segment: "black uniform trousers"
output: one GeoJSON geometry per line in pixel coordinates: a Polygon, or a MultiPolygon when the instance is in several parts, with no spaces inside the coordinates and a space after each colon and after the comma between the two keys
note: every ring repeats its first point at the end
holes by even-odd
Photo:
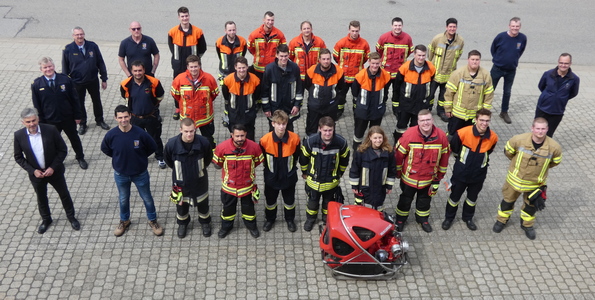
{"type": "Polygon", "coordinates": [[[276,220],[277,212],[277,201],[279,193],[281,193],[283,198],[284,206],[284,216],[286,221],[293,221],[295,217],[295,185],[291,185],[291,186],[285,189],[281,190],[277,189],[273,186],[265,183],[265,191],[266,205],[265,216],[267,221],[273,222],[276,220]]]}
{"type": "Polygon", "coordinates": [[[391,101],[392,103],[395,99],[396,100],[397,93],[399,93],[399,91],[397,89],[395,92],[395,85],[396,87],[395,81],[396,83],[396,77],[388,81],[384,88],[383,102],[386,103],[388,99],[389,91],[390,86],[393,86],[393,92],[391,96],[391,101]]]}
{"type": "MultiPolygon", "coordinates": [[[[199,224],[208,224],[212,221],[209,213],[209,198],[207,197],[203,200],[199,202],[196,201],[196,197],[189,197],[188,201],[192,201],[196,207],[198,212],[199,218],[199,224]]],[[[176,205],[177,215],[177,225],[186,225],[190,223],[191,219],[189,215],[191,205],[185,200],[176,205]]]]}
{"type": "Polygon", "coordinates": [[[378,119],[372,120],[360,119],[356,117],[354,119],[354,128],[353,147],[353,151],[356,151],[358,146],[363,142],[364,136],[365,133],[368,128],[374,126],[380,126],[382,121],[382,117],[378,119]]]}
{"type": "Polygon", "coordinates": [[[222,222],[222,228],[230,229],[234,227],[233,226],[237,210],[237,205],[238,199],[240,200],[242,217],[245,225],[248,229],[256,229],[256,214],[254,204],[252,200],[252,194],[249,194],[243,197],[237,197],[233,195],[228,194],[221,190],[221,199],[223,206],[221,214],[222,222]]]}
{"type": "Polygon", "coordinates": [[[446,205],[445,219],[449,220],[453,220],[455,218],[460,200],[466,189],[467,193],[467,198],[464,202],[463,208],[462,219],[464,221],[468,221],[472,219],[474,215],[476,202],[479,194],[482,189],[484,181],[483,180],[478,182],[470,183],[459,181],[454,178],[451,178],[451,193],[446,205]]]}
{"type": "Polygon", "coordinates": [[[212,149],[215,149],[216,145],[214,138],[215,128],[214,122],[209,123],[203,126],[199,127],[202,137],[203,135],[208,140],[211,145],[212,149]]]}
{"type": "Polygon", "coordinates": [[[431,198],[428,194],[429,186],[419,189],[410,186],[405,184],[401,180],[400,185],[402,192],[399,198],[396,210],[397,210],[397,221],[405,222],[407,220],[410,209],[415,196],[417,193],[416,210],[416,222],[420,223],[427,222],[429,218],[429,213],[431,206],[431,198]]]}
{"type": "Polygon", "coordinates": [[[317,133],[319,125],[319,120],[323,117],[327,116],[331,117],[335,121],[337,121],[338,107],[337,105],[332,105],[328,108],[323,110],[310,109],[312,108],[308,107],[308,110],[306,122],[306,135],[311,135],[317,133]]]}
{"type": "Polygon", "coordinates": [[[313,189],[306,185],[305,190],[308,198],[307,207],[307,219],[316,219],[320,205],[320,199],[322,196],[322,207],[321,211],[323,215],[322,218],[323,222],[326,222],[326,219],[328,211],[328,203],[331,201],[335,201],[335,195],[337,191],[340,187],[338,186],[332,189],[325,191],[317,191],[313,189]]]}
{"type": "Polygon", "coordinates": [[[447,132],[449,140],[450,142],[450,140],[458,130],[464,127],[471,125],[473,125],[473,119],[465,120],[452,116],[449,120],[447,126],[448,132],[447,132]]]}
{"type": "Polygon", "coordinates": [[[82,143],[79,136],[77,132],[76,123],[74,120],[69,120],[67,121],[63,121],[59,123],[48,123],[53,125],[57,128],[60,133],[64,131],[68,138],[75,153],[75,159],[84,159],[84,155],[83,150],[82,143]]]}
{"type": "Polygon", "coordinates": [[[541,117],[545,118],[548,122],[548,129],[547,136],[552,137],[555,131],[559,125],[564,115],[552,115],[544,112],[538,108],[536,108],[535,117],[535,118],[540,117],[541,117]]]}
{"type": "Polygon", "coordinates": [[[43,221],[52,221],[47,192],[47,185],[49,184],[53,186],[60,198],[64,209],[69,220],[73,220],[75,217],[75,211],[72,199],[67,187],[66,181],[63,173],[59,173],[55,172],[52,176],[42,178],[38,178],[33,175],[30,175],[30,180],[37,196],[38,209],[43,221]]]}
{"type": "Polygon", "coordinates": [[[397,117],[397,125],[396,123],[397,132],[404,133],[408,127],[412,127],[418,125],[417,120],[418,117],[416,112],[415,114],[406,111],[400,110],[397,117]]]}
{"type": "MultiPolygon", "coordinates": [[[[436,104],[438,116],[441,113],[445,113],[444,107],[444,103],[445,99],[444,96],[446,89],[446,83],[439,83],[435,81],[432,81],[430,87],[430,93],[434,98],[434,102],[432,103],[436,104]],[[439,89],[439,92],[438,101],[435,101],[436,98],[434,97],[437,89],[439,89]]],[[[431,110],[433,105],[428,108],[431,110]]]]}
{"type": "Polygon", "coordinates": [[[95,118],[95,123],[104,122],[103,111],[103,107],[101,102],[100,93],[100,84],[99,77],[93,81],[85,83],[74,83],[75,88],[77,92],[81,109],[83,116],[81,120],[81,125],[87,125],[87,114],[85,106],[85,99],[87,90],[92,100],[93,106],[93,110],[95,118]]]}
{"type": "Polygon", "coordinates": [[[157,148],[155,152],[155,158],[158,160],[163,160],[163,143],[161,138],[162,130],[162,124],[159,116],[149,116],[141,118],[134,116],[132,118],[132,124],[141,128],[145,130],[153,139],[157,145],[157,148]]]}

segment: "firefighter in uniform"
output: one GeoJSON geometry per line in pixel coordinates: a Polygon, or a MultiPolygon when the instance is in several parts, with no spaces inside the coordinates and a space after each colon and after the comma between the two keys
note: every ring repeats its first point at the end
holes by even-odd
{"type": "Polygon", "coordinates": [[[300,154],[300,138],[297,134],[286,129],[289,119],[288,115],[283,110],[278,110],[273,113],[272,120],[274,131],[265,134],[259,141],[264,157],[264,172],[266,207],[265,214],[266,220],[262,229],[266,232],[271,230],[276,219],[277,211],[277,199],[280,191],[282,193],[284,204],[284,216],[289,232],[295,232],[297,228],[294,221],[295,217],[295,189],[298,177],[297,170],[297,164],[300,154]]]}
{"type": "Polygon", "coordinates": [[[237,203],[239,199],[241,203],[241,208],[242,218],[246,227],[254,238],[258,238],[260,233],[257,227],[254,203],[259,197],[259,192],[255,182],[255,168],[263,162],[263,157],[261,149],[258,144],[246,138],[247,129],[241,124],[237,124],[232,127],[231,138],[218,144],[214,151],[213,162],[217,168],[222,169],[222,180],[221,199],[223,206],[221,214],[222,223],[220,231],[218,233],[219,238],[225,238],[233,228],[237,209],[237,203]]]}
{"type": "MultiPolygon", "coordinates": [[[[223,79],[236,71],[235,66],[236,58],[240,57],[244,57],[247,51],[247,43],[244,37],[236,35],[236,24],[232,21],[227,21],[225,24],[225,35],[218,39],[215,44],[220,63],[219,64],[219,69],[218,80],[221,87],[223,87],[223,79]]],[[[226,91],[222,89],[223,96],[227,99],[229,96],[226,91]]]]}
{"type": "Polygon", "coordinates": [[[402,191],[396,208],[397,220],[397,230],[402,231],[409,214],[413,198],[417,193],[416,210],[416,220],[425,232],[431,232],[432,228],[428,221],[430,213],[432,197],[436,195],[440,182],[447,170],[450,151],[448,142],[445,133],[433,124],[433,118],[430,110],[424,109],[418,113],[418,121],[419,125],[409,128],[398,141],[395,152],[397,171],[397,178],[400,178],[400,186],[402,191]]]}
{"type": "Polygon", "coordinates": [[[431,84],[431,89],[430,93],[433,99],[430,102],[433,107],[436,90],[440,89],[438,99],[437,108],[437,112],[442,121],[449,122],[444,110],[444,96],[446,89],[447,82],[451,73],[457,68],[457,63],[463,52],[464,44],[464,40],[457,32],[458,21],[454,18],[450,18],[446,20],[446,31],[435,36],[428,46],[427,58],[432,62],[436,69],[436,74],[431,84]]]}
{"type": "Polygon", "coordinates": [[[410,35],[402,31],[403,21],[401,17],[396,17],[391,20],[392,30],[381,35],[376,45],[376,50],[382,57],[382,69],[389,72],[391,76],[391,80],[384,88],[383,102],[386,103],[388,99],[388,92],[391,85],[393,85],[393,93],[392,98],[395,99],[398,92],[394,85],[398,70],[412,52],[413,48],[412,39],[410,35]]]}
{"type": "Polygon", "coordinates": [[[178,230],[178,237],[183,239],[186,235],[187,227],[191,220],[189,213],[190,206],[196,206],[198,211],[199,221],[202,227],[202,232],[204,237],[208,237],[212,235],[211,220],[209,209],[209,199],[208,192],[209,184],[207,168],[211,162],[213,154],[212,149],[208,141],[205,137],[196,134],[196,127],[191,119],[185,118],[180,121],[180,134],[170,139],[165,146],[164,155],[165,162],[172,170],[172,193],[170,199],[176,205],[178,230]]]}
{"type": "Polygon", "coordinates": [[[360,36],[360,22],[355,20],[350,22],[348,35],[337,42],[334,47],[333,52],[333,57],[338,66],[343,69],[345,82],[339,96],[338,113],[338,118],[343,114],[346,101],[346,97],[349,89],[355,79],[355,75],[364,68],[364,64],[367,62],[370,51],[370,47],[367,41],[360,36]]]}
{"type": "Polygon", "coordinates": [[[247,138],[253,141],[255,140],[255,123],[257,115],[256,106],[257,97],[255,94],[256,89],[260,82],[257,76],[248,72],[248,63],[246,57],[237,57],[235,60],[235,72],[225,77],[222,88],[225,103],[224,108],[224,122],[230,130],[236,124],[243,124],[247,130],[247,138]]]}
{"type": "Polygon", "coordinates": [[[327,116],[320,119],[319,124],[319,133],[307,137],[303,140],[301,148],[302,152],[300,160],[302,175],[306,182],[305,190],[308,197],[308,202],[306,211],[307,217],[304,226],[304,231],[311,231],[316,221],[320,204],[320,198],[323,197],[322,206],[323,222],[326,222],[326,218],[328,203],[331,201],[343,202],[343,198],[340,185],[339,187],[340,180],[348,165],[350,152],[347,142],[341,135],[335,133],[335,121],[330,117],[327,116]]]}
{"type": "Polygon", "coordinates": [[[456,131],[466,126],[473,125],[477,110],[484,108],[488,110],[492,109],[492,103],[494,91],[490,74],[488,70],[480,67],[481,53],[476,50],[471,50],[468,55],[468,65],[458,69],[451,74],[446,85],[446,91],[443,96],[444,97],[443,108],[448,119],[448,132],[449,138],[454,135],[456,131]]]}
{"type": "Polygon", "coordinates": [[[187,59],[187,70],[183,73],[179,75],[173,80],[171,88],[171,93],[175,101],[179,104],[180,110],[180,118],[190,118],[195,122],[195,126],[200,129],[201,135],[207,138],[211,144],[213,149],[216,145],[213,137],[215,130],[213,119],[214,117],[214,111],[213,102],[219,93],[218,84],[212,75],[201,70],[201,58],[195,55],[190,55],[187,59]]]}
{"type": "Polygon", "coordinates": [[[473,221],[477,199],[487,175],[489,163],[489,156],[492,152],[498,141],[498,137],[496,133],[489,128],[492,114],[490,110],[483,108],[477,111],[474,125],[468,126],[458,130],[452,137],[450,144],[451,150],[454,154],[455,158],[455,162],[451,179],[451,193],[446,205],[445,219],[442,225],[442,229],[447,230],[451,227],[457,212],[458,206],[462,195],[466,190],[467,194],[463,207],[463,214],[462,219],[470,230],[476,230],[477,227],[473,221]]]}
{"type": "Polygon", "coordinates": [[[308,86],[310,86],[308,96],[308,113],[306,123],[306,135],[314,134],[317,132],[318,122],[323,116],[329,116],[336,121],[338,112],[338,95],[343,87],[344,82],[343,75],[343,70],[331,62],[331,51],[325,48],[320,50],[319,63],[310,67],[307,71],[307,77],[306,81],[308,86]]]}
{"type": "Polygon", "coordinates": [[[544,118],[538,117],[533,122],[531,132],[513,136],[506,144],[504,151],[505,155],[511,160],[506,180],[502,189],[503,199],[498,210],[497,220],[493,227],[494,232],[501,233],[513,212],[516,200],[522,193],[523,199],[523,204],[520,215],[521,219],[521,226],[528,238],[532,240],[536,238],[534,227],[536,211],[544,208],[546,182],[549,169],[554,167],[562,162],[562,147],[555,141],[546,135],[548,130],[548,123],[544,118]]]}
{"type": "Polygon", "coordinates": [[[308,69],[317,64],[321,50],[326,48],[326,44],[320,37],[316,36],[312,33],[312,23],[309,21],[303,21],[300,25],[301,34],[292,39],[288,45],[290,53],[290,60],[294,62],[299,66],[301,79],[304,83],[304,88],[308,90],[310,88],[306,84],[306,73],[308,69]]]}
{"type": "MultiPolygon", "coordinates": [[[[172,54],[171,63],[173,71],[173,78],[175,79],[179,74],[184,73],[187,69],[186,59],[191,55],[195,55],[201,57],[207,51],[207,46],[205,38],[201,29],[195,26],[190,24],[189,17],[189,11],[187,7],[180,7],[177,12],[180,24],[170,29],[168,33],[168,44],[172,54]]],[[[173,115],[173,120],[178,120],[180,117],[180,113],[179,102],[175,101],[175,111],[173,115]]]]}

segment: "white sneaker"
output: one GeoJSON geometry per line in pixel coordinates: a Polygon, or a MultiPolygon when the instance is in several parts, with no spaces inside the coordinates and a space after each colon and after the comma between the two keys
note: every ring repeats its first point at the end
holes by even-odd
{"type": "Polygon", "coordinates": [[[158,162],[159,168],[164,169],[167,167],[166,162],[165,164],[164,160],[158,160],[158,162]]]}

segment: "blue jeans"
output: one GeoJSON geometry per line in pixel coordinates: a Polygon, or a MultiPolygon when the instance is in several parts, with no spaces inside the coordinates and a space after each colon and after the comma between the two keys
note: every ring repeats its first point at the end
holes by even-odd
{"type": "Polygon", "coordinates": [[[490,72],[492,79],[494,89],[495,91],[499,81],[502,77],[504,79],[503,94],[502,99],[501,112],[508,112],[509,108],[509,104],[510,100],[512,87],[516,73],[516,68],[513,70],[506,70],[493,66],[490,72]]]}
{"type": "Polygon", "coordinates": [[[127,176],[114,171],[114,178],[119,194],[120,216],[120,221],[127,221],[130,217],[130,193],[131,183],[134,183],[143,201],[147,212],[147,216],[149,220],[156,220],[157,218],[154,202],[150,189],[150,177],[148,171],[145,171],[137,175],[127,176]]]}

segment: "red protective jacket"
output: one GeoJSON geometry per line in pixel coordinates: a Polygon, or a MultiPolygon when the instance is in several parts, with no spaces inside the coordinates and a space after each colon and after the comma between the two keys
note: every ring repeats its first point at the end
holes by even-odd
{"type": "Polygon", "coordinates": [[[336,43],[333,50],[333,57],[339,67],[343,69],[346,83],[352,83],[354,80],[356,75],[363,67],[366,62],[367,62],[370,49],[368,42],[364,39],[360,37],[355,40],[351,39],[349,35],[347,35],[336,43]]]}
{"type": "Polygon", "coordinates": [[[450,151],[449,145],[445,132],[433,125],[432,133],[427,138],[422,135],[417,125],[408,129],[399,140],[396,146],[395,156],[397,167],[397,177],[400,177],[402,182],[414,188],[421,189],[429,185],[434,181],[440,181],[444,176],[447,170],[450,151]]]}
{"type": "Polygon", "coordinates": [[[216,146],[213,157],[213,163],[222,168],[222,191],[228,194],[238,197],[243,197],[251,193],[255,179],[255,168],[263,162],[263,156],[260,146],[251,140],[246,139],[242,147],[238,148],[235,146],[232,139],[229,139],[216,146]]]}
{"type": "Polygon", "coordinates": [[[303,40],[302,33],[300,35],[292,39],[289,44],[290,55],[290,59],[298,65],[300,69],[300,75],[303,82],[305,79],[306,73],[308,69],[312,66],[317,64],[320,50],[326,48],[326,46],[324,42],[321,38],[317,37],[312,34],[312,40],[309,46],[306,46],[303,40]]]}
{"type": "Polygon", "coordinates": [[[254,57],[253,68],[260,73],[264,72],[266,65],[275,61],[276,55],[276,49],[279,44],[286,44],[286,39],[283,33],[274,26],[267,37],[262,25],[249,35],[248,42],[248,50],[254,57]]]}
{"type": "Polygon", "coordinates": [[[400,67],[406,60],[408,56],[412,53],[414,49],[410,35],[404,32],[396,36],[390,31],[380,36],[380,37],[376,45],[376,50],[382,57],[382,67],[387,71],[391,73],[391,77],[395,78],[400,67]]]}
{"type": "Polygon", "coordinates": [[[191,73],[188,70],[183,73],[178,75],[172,82],[171,93],[175,100],[179,105],[181,118],[191,118],[195,123],[195,127],[200,127],[213,122],[213,101],[219,93],[218,85],[213,76],[201,70],[200,71],[197,81],[193,83],[191,73]]]}

